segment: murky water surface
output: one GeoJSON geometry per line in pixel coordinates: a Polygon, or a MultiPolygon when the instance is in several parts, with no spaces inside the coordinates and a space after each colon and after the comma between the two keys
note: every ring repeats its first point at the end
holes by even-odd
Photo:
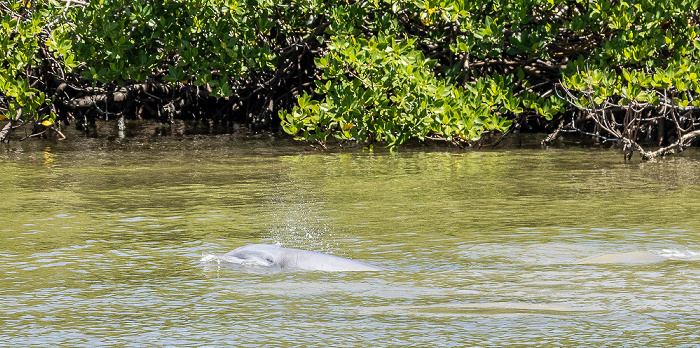
{"type": "Polygon", "coordinates": [[[13,346],[124,347],[163,346],[338,346],[349,347],[464,346],[696,346],[700,340],[700,154],[696,151],[651,163],[627,162],[615,150],[511,150],[471,152],[402,151],[398,153],[316,153],[301,147],[213,137],[185,140],[108,141],[82,140],[14,143],[0,147],[0,340],[13,346]],[[356,259],[388,269],[380,272],[296,272],[199,262],[203,254],[221,254],[249,243],[274,243],[356,259]],[[582,265],[578,262],[607,254],[611,254],[582,265]]]}

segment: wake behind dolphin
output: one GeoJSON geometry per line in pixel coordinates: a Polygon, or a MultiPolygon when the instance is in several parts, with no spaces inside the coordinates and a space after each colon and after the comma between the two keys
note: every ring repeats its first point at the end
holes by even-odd
{"type": "Polygon", "coordinates": [[[245,265],[252,265],[272,268],[316,271],[379,271],[384,269],[363,262],[317,252],[298,249],[286,248],[275,245],[261,244],[249,244],[219,256],[211,255],[204,255],[200,261],[205,262],[227,262],[245,265]]]}

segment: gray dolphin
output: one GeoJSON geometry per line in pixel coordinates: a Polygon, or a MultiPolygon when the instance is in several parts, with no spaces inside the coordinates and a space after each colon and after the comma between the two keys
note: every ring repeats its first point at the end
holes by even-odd
{"type": "Polygon", "coordinates": [[[273,268],[318,271],[379,271],[384,269],[362,262],[317,252],[298,249],[286,248],[275,245],[261,244],[250,244],[236,249],[218,257],[210,255],[204,256],[201,261],[206,262],[216,260],[241,264],[248,264],[273,268]]]}

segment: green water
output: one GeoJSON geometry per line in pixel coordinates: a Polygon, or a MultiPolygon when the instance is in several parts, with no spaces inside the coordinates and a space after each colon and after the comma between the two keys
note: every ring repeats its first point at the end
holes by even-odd
{"type": "Polygon", "coordinates": [[[239,140],[221,136],[188,139],[120,140],[73,139],[69,142],[33,141],[0,146],[0,341],[12,346],[96,347],[191,346],[269,347],[284,346],[402,347],[412,346],[696,346],[700,316],[700,154],[696,151],[650,163],[624,161],[617,150],[519,150],[445,152],[404,150],[398,153],[317,153],[304,147],[259,140],[239,140]],[[234,265],[199,263],[203,253],[223,253],[248,243],[274,243],[357,259],[389,269],[381,272],[335,273],[243,269],[234,265]],[[647,252],[668,259],[657,263],[576,264],[587,257],[625,252],[647,252]]]}

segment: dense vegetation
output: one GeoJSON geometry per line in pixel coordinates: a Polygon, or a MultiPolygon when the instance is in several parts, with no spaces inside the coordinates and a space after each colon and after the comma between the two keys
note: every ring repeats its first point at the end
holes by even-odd
{"type": "Polygon", "coordinates": [[[33,127],[29,136],[53,132],[61,137],[60,127],[72,121],[80,128],[98,118],[153,118],[167,123],[179,119],[204,119],[223,124],[239,123],[253,129],[282,127],[283,131],[325,147],[330,141],[386,144],[392,148],[410,139],[440,139],[460,145],[475,144],[485,132],[507,132],[535,126],[553,132],[546,142],[562,132],[579,132],[604,142],[615,141],[623,145],[627,153],[640,152],[644,158],[682,150],[700,136],[700,0],[630,1],[588,0],[377,0],[367,1],[101,0],[0,0],[0,118],[10,119],[0,133],[0,140],[7,140],[15,127],[33,127]],[[642,145],[663,146],[656,151],[645,151],[642,145]]]}

